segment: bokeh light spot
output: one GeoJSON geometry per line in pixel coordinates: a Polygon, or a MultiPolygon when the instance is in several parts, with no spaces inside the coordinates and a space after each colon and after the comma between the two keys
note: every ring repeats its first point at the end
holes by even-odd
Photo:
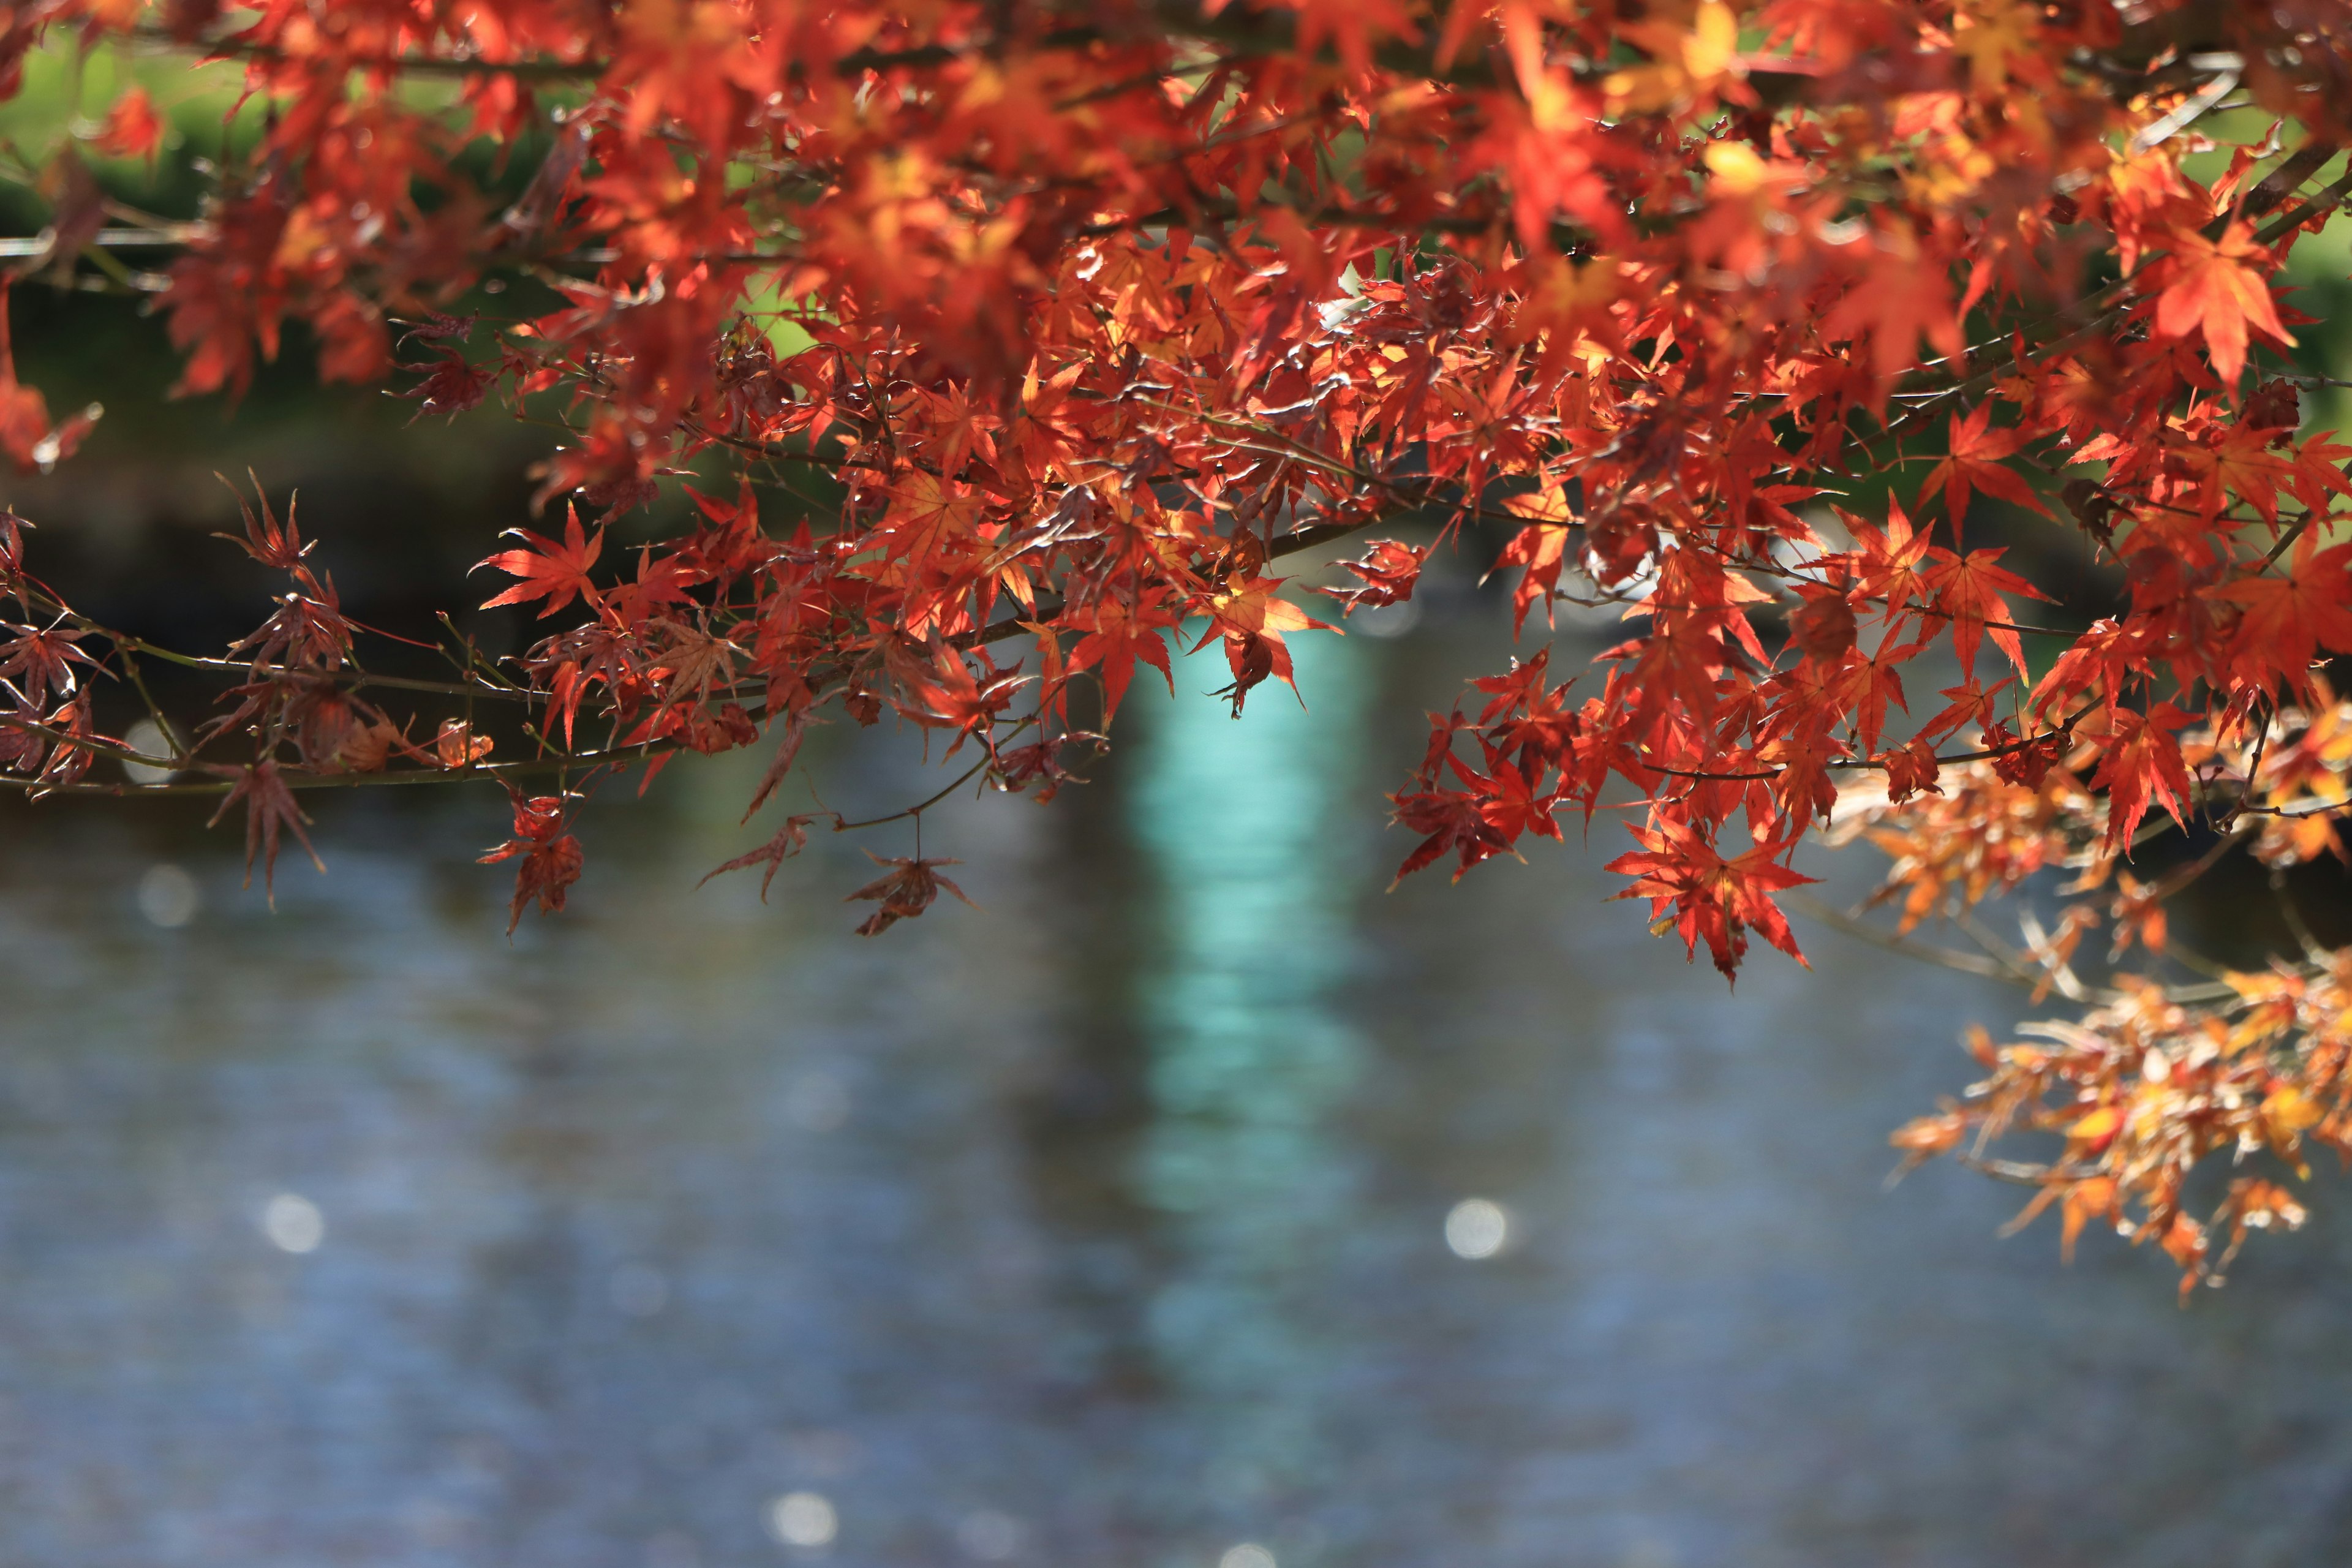
{"type": "MultiPolygon", "coordinates": [[[[178,751],[161,726],[151,718],[139,721],[121,737],[128,751],[150,757],[170,757],[178,751]]],[[[121,764],[123,773],[131,784],[142,786],[166,784],[179,776],[176,770],[125,760],[121,764]]]]}
{"type": "Polygon", "coordinates": [[[1473,1197],[1456,1204],[1445,1217],[1444,1231],[1446,1245],[1457,1257],[1473,1260],[1489,1258],[1502,1251],[1509,1238],[1509,1220],[1506,1210],[1489,1199],[1473,1197]]]}
{"type": "Polygon", "coordinates": [[[269,1199],[262,1214],[261,1227],[267,1239],[281,1250],[297,1255],[309,1254],[322,1243],[326,1227],[321,1210],[308,1198],[290,1193],[281,1193],[269,1199]]]}
{"type": "Polygon", "coordinates": [[[768,1507],[767,1522],[772,1534],[784,1545],[814,1550],[830,1544],[837,1535],[838,1519],[832,1504],[824,1495],[811,1491],[794,1491],[773,1500],[768,1507]]]}
{"type": "Polygon", "coordinates": [[[170,863],[159,863],[150,868],[142,878],[137,889],[137,902],[142,914],[154,926],[174,930],[187,924],[201,909],[201,891],[194,877],[183,868],[170,863]]]}

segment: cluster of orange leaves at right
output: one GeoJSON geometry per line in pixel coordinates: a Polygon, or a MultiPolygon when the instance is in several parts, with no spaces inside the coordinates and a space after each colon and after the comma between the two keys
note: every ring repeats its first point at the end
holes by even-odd
{"type": "Polygon", "coordinates": [[[2352,795],[2352,707],[2315,679],[2314,707],[2273,720],[2258,743],[2219,744],[2209,731],[2184,738],[2191,794],[2230,803],[2217,843],[2153,886],[2134,879],[2099,831],[2104,806],[2064,763],[2030,783],[1994,761],[1950,770],[1939,793],[1907,812],[1860,798],[1832,832],[1832,838],[1867,837],[1893,862],[1874,900],[1895,905],[1905,937],[1934,920],[1976,924],[1977,907],[2062,867],[2076,872],[2049,925],[2025,915],[2026,944],[2001,953],[2019,978],[2033,978],[2037,1003],[2053,990],[2097,1004],[2077,1020],[2043,1019],[2019,1026],[2026,1040],[1997,1047],[1980,1027],[1970,1031],[1968,1050],[1988,1076],[1892,1136],[1906,1168],[1944,1154],[2036,1187],[2015,1227],[2056,1205],[2068,1258],[2085,1225],[2100,1221],[2136,1243],[2155,1243],[2180,1267],[2183,1295],[2200,1283],[2218,1285],[2252,1231],[2301,1226],[2308,1211],[2280,1175],[2307,1179],[2314,1147],[2352,1164],[2352,948],[2325,949],[2296,923],[2305,952],[2251,973],[2217,968],[2207,984],[2167,988],[2143,974],[2117,974],[2112,987],[2087,987],[2074,968],[2084,935],[2109,927],[2112,962],[2137,945],[2158,956],[2174,945],[2162,900],[2242,840],[2274,877],[2323,855],[2347,858],[2336,822],[2352,795]],[[2035,1161],[1994,1156],[1996,1143],[2021,1131],[2055,1139],[2056,1152],[2035,1161]],[[2190,1211],[2196,1179],[2218,1187],[2203,1217],[2190,1211]]]}

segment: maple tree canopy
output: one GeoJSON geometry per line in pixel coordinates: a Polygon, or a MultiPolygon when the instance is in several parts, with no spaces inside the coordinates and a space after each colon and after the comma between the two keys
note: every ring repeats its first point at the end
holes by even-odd
{"type": "MultiPolygon", "coordinates": [[[[1948,1152],[2031,1184],[2073,1237],[2095,1218],[2212,1280],[2250,1229],[2301,1221],[2294,1183],[2313,1143],[2352,1155],[2352,954],[2307,943],[2260,972],[2169,981],[2164,900],[2229,851],[2279,868],[2337,853],[2352,722],[2316,667],[2352,647],[2351,448],[2309,427],[2279,269],[2351,192],[2352,8],[2332,0],[913,0],[22,1],[0,8],[0,90],[14,92],[35,49],[142,58],[131,86],[47,155],[52,216],[19,271],[145,291],[185,359],[178,392],[236,395],[299,322],[327,380],[391,383],[436,415],[500,402],[565,426],[539,479],[544,519],[482,563],[490,602],[534,609],[545,636],[511,661],[453,644],[447,680],[384,678],[286,508],[255,499],[246,545],[288,584],[259,628],[225,654],[163,647],[79,616],[40,578],[22,518],[0,518],[0,773],[30,793],[217,794],[268,872],[305,787],[443,774],[512,792],[513,911],[559,910],[583,864],[570,814],[598,784],[692,750],[772,749],[751,810],[773,810],[806,728],[826,710],[936,730],[953,778],[1048,797],[1109,731],[1134,680],[1165,680],[1171,642],[1222,642],[1235,712],[1293,673],[1290,640],[1411,596],[1431,546],[1381,536],[1412,518],[1443,523],[1438,548],[1501,530],[1525,656],[1435,719],[1424,763],[1392,796],[1417,868],[1475,864],[1601,812],[1631,827],[1624,894],[1729,975],[1754,937],[1797,955],[1784,911],[1808,832],[1868,836],[1893,856],[1894,942],[1932,920],[1982,936],[1974,963],[2063,994],[2082,1010],[2008,1047],[1978,1041],[1985,1081],[1895,1137],[1911,1159],[1948,1152]],[[155,157],[174,108],[169,61],[242,72],[246,100],[199,213],[170,220],[113,200],[91,167],[155,157]],[[2000,514],[2070,538],[2107,570],[2038,584],[1986,542],[2000,514]],[[1625,636],[1579,672],[1534,649],[1560,600],[1621,608],[1625,636]],[[627,558],[605,532],[676,475],[691,485],[694,527],[627,558]],[[2061,865],[2074,902],[2003,945],[1972,911],[2061,865]],[[130,733],[163,663],[217,679],[221,705],[130,733]],[[1349,588],[1285,594],[1282,557],[1360,534],[1349,588]],[[813,471],[838,484],[839,504],[815,521],[762,526],[761,498],[813,471]],[[2211,847],[2146,882],[2126,862],[2164,833],[2211,847]],[[2077,947],[2095,930],[2138,969],[2079,976],[2077,947]],[[1996,1161],[1987,1146],[2011,1130],[2055,1134],[2042,1159],[1996,1161]],[[2198,1204],[2191,1172],[2252,1157],[2198,1204]]],[[[0,447],[27,468],[66,461],[85,432],[0,360],[0,447]]],[[[862,889],[877,932],[956,889],[917,857],[862,889]]],[[[770,878],[831,812],[808,812],[730,865],[770,878]]]]}

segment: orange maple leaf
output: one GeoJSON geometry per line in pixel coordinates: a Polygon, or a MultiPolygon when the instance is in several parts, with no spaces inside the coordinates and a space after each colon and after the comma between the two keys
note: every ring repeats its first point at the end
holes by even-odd
{"type": "Polygon", "coordinates": [[[1938,261],[1922,255],[1916,237],[1897,227],[1879,237],[1863,275],[1822,321],[1821,333],[1826,342],[1850,341],[1867,333],[1871,341],[1871,358],[1881,397],[1896,376],[1916,365],[1921,338],[1956,363],[1964,356],[1966,345],[1953,307],[1950,281],[1938,261]]]}
{"type": "Polygon", "coordinates": [[[2018,632],[2009,625],[2010,614],[2003,594],[2013,594],[2047,601],[2048,597],[2023,579],[1994,565],[2005,550],[1975,551],[1939,563],[1923,579],[1937,611],[1950,617],[1955,645],[1965,678],[1974,680],[1973,660],[1981,637],[1988,635],[2022,676],[2028,673],[2018,632]]]}
{"type": "Polygon", "coordinates": [[[1605,868],[1637,879],[1616,898],[1649,898],[1655,931],[1676,931],[1693,955],[1701,938],[1707,942],[1715,966],[1729,979],[1746,951],[1745,931],[1751,929],[1802,964],[1806,963],[1782,914],[1769,894],[1817,880],[1776,863],[1792,846],[1787,841],[1761,844],[1727,861],[1692,827],[1663,818],[1654,829],[1628,825],[1643,848],[1619,857],[1605,868]]]}
{"type": "Polygon", "coordinates": [[[1227,689],[1238,715],[1247,691],[1270,675],[1297,689],[1284,632],[1309,629],[1339,630],[1308,616],[1304,610],[1276,595],[1286,579],[1235,576],[1211,602],[1212,626],[1192,650],[1196,652],[1213,637],[1223,636],[1235,683],[1227,689]]]}
{"type": "Polygon", "coordinates": [[[1932,489],[1941,481],[1948,512],[1957,542],[1972,488],[2049,516],[2047,507],[2020,475],[2004,464],[2022,446],[2023,435],[2016,429],[1994,429],[1990,426],[1991,408],[1989,401],[1967,416],[1952,416],[1948,455],[1929,474],[1922,489],[1932,489]]]}
{"type": "Polygon", "coordinates": [[[2213,595],[2244,607],[2229,655],[2231,679],[2268,689],[2276,680],[2301,693],[2309,690],[2312,665],[2321,646],[2336,653],[2352,648],[2352,543],[2316,551],[2317,531],[2306,531],[2298,543],[2287,575],[2256,574],[2212,589],[2213,595]]]}
{"type": "Polygon", "coordinates": [[[1129,685],[1139,659],[1160,672],[1173,696],[1172,670],[1160,627],[1138,619],[1136,613],[1113,598],[1095,606],[1096,621],[1070,649],[1066,668],[1072,675],[1090,668],[1098,668],[1103,685],[1105,726],[1112,721],[1129,685]]]}
{"type": "Polygon", "coordinates": [[[2218,243],[2193,232],[2176,235],[2172,248],[2177,264],[2170,283],[2158,297],[2154,326],[2162,338],[2181,338],[2200,331],[2215,370],[2225,384],[2233,388],[2243,372],[2251,326],[2286,347],[2297,342],[2282,324],[2263,274],[2248,262],[2267,260],[2267,253],[2254,242],[2249,224],[2234,221],[2218,243]]]}

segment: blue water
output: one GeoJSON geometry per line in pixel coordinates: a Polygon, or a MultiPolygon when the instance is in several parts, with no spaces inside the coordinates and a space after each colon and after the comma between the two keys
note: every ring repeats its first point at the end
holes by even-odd
{"type": "MultiPolygon", "coordinates": [[[[866,874],[851,845],[819,843],[761,905],[751,880],[693,881],[746,844],[740,773],[680,767],[646,801],[590,812],[591,871],[570,914],[501,940],[504,875],[470,862],[501,830],[496,799],[332,802],[316,833],[331,875],[284,868],[276,915],[239,889],[233,845],[177,816],[58,803],[0,817],[0,1561],[30,1568],[1020,1563],[1063,1568],[1714,1568],[2341,1563],[2352,1560],[2352,1257],[2341,1192],[2323,1186],[2314,1235],[2260,1244],[2228,1289],[2179,1312],[2160,1261],[2105,1244],[2063,1269],[2047,1230],[1995,1239],[2018,1194],[1946,1170],[1885,1190],[1886,1129],[1967,1081],[1958,1027],[2017,1016],[2011,994],[1807,931],[1812,973],[1760,952],[1735,996],[1605,893],[1622,834],[1383,893],[1402,843],[1381,808],[1465,658],[1444,629],[1301,652],[1309,710],[1262,690],[1239,725],[1211,698],[1215,652],[1180,668],[1180,700],[1135,696],[1137,729],[1108,778],[1054,805],[959,801],[925,827],[972,898],[868,942],[838,899],[866,874]],[[1445,1215],[1474,1196],[1508,1215],[1507,1245],[1484,1259],[1448,1250],[1445,1215]],[[185,868],[200,907],[179,927],[142,913],[158,864],[185,868]],[[781,1541],[772,1504],[793,1493],[827,1520],[829,1542],[781,1541]]],[[[916,798],[907,741],[826,734],[827,796],[916,798]]]]}

